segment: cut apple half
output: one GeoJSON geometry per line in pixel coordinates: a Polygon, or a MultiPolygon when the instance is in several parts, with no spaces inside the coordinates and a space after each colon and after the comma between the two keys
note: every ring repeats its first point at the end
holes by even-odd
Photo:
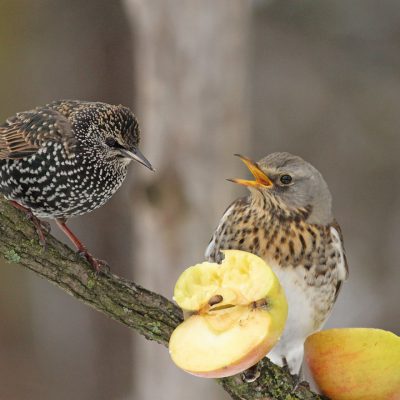
{"type": "Polygon", "coordinates": [[[212,378],[230,376],[243,371],[255,364],[269,352],[279,339],[283,331],[287,316],[287,304],[284,292],[276,276],[268,265],[260,258],[250,253],[237,250],[225,250],[223,263],[219,264],[206,262],[190,267],[183,272],[177,281],[174,292],[174,299],[183,310],[191,313],[190,317],[177,327],[170,338],[169,349],[172,359],[177,366],[194,375],[212,378]]]}

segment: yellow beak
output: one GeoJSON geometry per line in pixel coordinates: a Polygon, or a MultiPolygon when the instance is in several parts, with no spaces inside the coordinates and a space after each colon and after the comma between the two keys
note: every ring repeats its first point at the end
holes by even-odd
{"type": "Polygon", "coordinates": [[[238,154],[234,154],[242,160],[252,174],[256,180],[233,179],[227,179],[230,181],[242,185],[252,187],[261,188],[259,187],[269,188],[273,186],[273,182],[270,179],[259,167],[257,163],[246,157],[238,154]]]}

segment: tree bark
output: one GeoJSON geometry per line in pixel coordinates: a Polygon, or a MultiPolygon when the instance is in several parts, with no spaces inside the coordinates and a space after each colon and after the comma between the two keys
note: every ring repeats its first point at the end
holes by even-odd
{"type": "MultiPolygon", "coordinates": [[[[50,235],[47,236],[46,250],[39,243],[35,229],[22,213],[2,198],[0,204],[0,254],[10,263],[18,263],[58,286],[76,298],[113,319],[135,330],[146,338],[167,346],[169,338],[173,330],[182,320],[182,314],[179,308],[164,297],[125,279],[110,273],[95,274],[84,260],[69,248],[50,235]]],[[[296,385],[296,379],[266,359],[261,362],[261,374],[258,380],[252,383],[244,383],[239,375],[219,380],[223,388],[236,400],[271,399],[281,400],[290,398],[295,399],[321,399],[324,398],[310,391],[302,385],[296,385]]]]}

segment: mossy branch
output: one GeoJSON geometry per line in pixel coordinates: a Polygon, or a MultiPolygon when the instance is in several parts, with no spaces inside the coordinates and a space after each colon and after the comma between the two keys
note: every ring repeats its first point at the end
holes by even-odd
{"type": "MultiPolygon", "coordinates": [[[[35,229],[23,213],[13,207],[1,197],[0,202],[0,255],[10,262],[19,264],[29,269],[58,286],[76,298],[113,319],[135,330],[146,338],[167,346],[172,331],[182,320],[182,312],[177,306],[159,294],[150,291],[111,273],[96,275],[90,268],[88,264],[71,249],[50,235],[47,238],[47,244],[45,252],[39,243],[35,229]]],[[[244,383],[239,375],[219,380],[224,389],[236,400],[271,399],[281,400],[286,399],[324,399],[301,385],[296,387],[296,379],[266,359],[261,362],[261,375],[254,383],[244,383]]]]}

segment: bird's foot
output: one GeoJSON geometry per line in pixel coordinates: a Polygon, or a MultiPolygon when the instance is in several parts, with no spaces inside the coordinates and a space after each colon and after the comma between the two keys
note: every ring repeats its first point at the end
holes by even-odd
{"type": "Polygon", "coordinates": [[[282,369],[288,374],[299,379],[299,375],[293,375],[291,371],[287,360],[286,357],[282,357],[282,369]]]}
{"type": "Polygon", "coordinates": [[[38,217],[36,217],[30,209],[25,207],[14,201],[10,201],[11,204],[16,208],[20,210],[25,213],[26,218],[33,223],[34,226],[38,235],[39,241],[44,250],[46,247],[46,235],[50,234],[51,228],[51,227],[49,223],[45,221],[40,220],[38,217]]]}
{"type": "Polygon", "coordinates": [[[51,228],[51,227],[50,223],[41,220],[35,216],[31,213],[32,214],[27,214],[27,218],[33,223],[37,232],[39,239],[39,241],[43,248],[46,249],[46,235],[50,234],[51,228]]]}
{"type": "Polygon", "coordinates": [[[106,261],[98,259],[94,257],[85,249],[78,250],[78,254],[82,257],[86,259],[95,271],[98,274],[102,273],[106,275],[110,273],[110,267],[107,263],[106,261]]]}
{"type": "Polygon", "coordinates": [[[77,254],[86,259],[95,271],[98,274],[102,273],[106,275],[110,273],[110,268],[106,262],[93,257],[82,243],[66,224],[66,219],[62,218],[57,218],[56,223],[72,242],[77,250],[77,254]]]}
{"type": "Polygon", "coordinates": [[[302,380],[300,377],[300,375],[293,375],[293,376],[295,380],[295,384],[291,392],[291,394],[295,393],[299,388],[306,388],[304,389],[310,390],[310,384],[306,381],[302,380]]]}
{"type": "Polygon", "coordinates": [[[259,363],[242,372],[242,378],[243,382],[250,383],[256,381],[260,375],[259,363]]]}
{"type": "Polygon", "coordinates": [[[28,219],[32,222],[35,227],[36,231],[38,235],[40,245],[42,246],[45,251],[46,247],[46,235],[50,233],[50,225],[48,222],[42,221],[35,216],[31,213],[26,215],[27,219],[28,219]]]}
{"type": "Polygon", "coordinates": [[[282,368],[293,378],[294,386],[291,392],[291,394],[295,393],[298,389],[302,387],[308,389],[310,389],[310,384],[306,381],[302,380],[302,372],[301,368],[299,374],[292,374],[292,373],[289,367],[286,357],[282,357],[282,364],[283,364],[282,368]]]}

